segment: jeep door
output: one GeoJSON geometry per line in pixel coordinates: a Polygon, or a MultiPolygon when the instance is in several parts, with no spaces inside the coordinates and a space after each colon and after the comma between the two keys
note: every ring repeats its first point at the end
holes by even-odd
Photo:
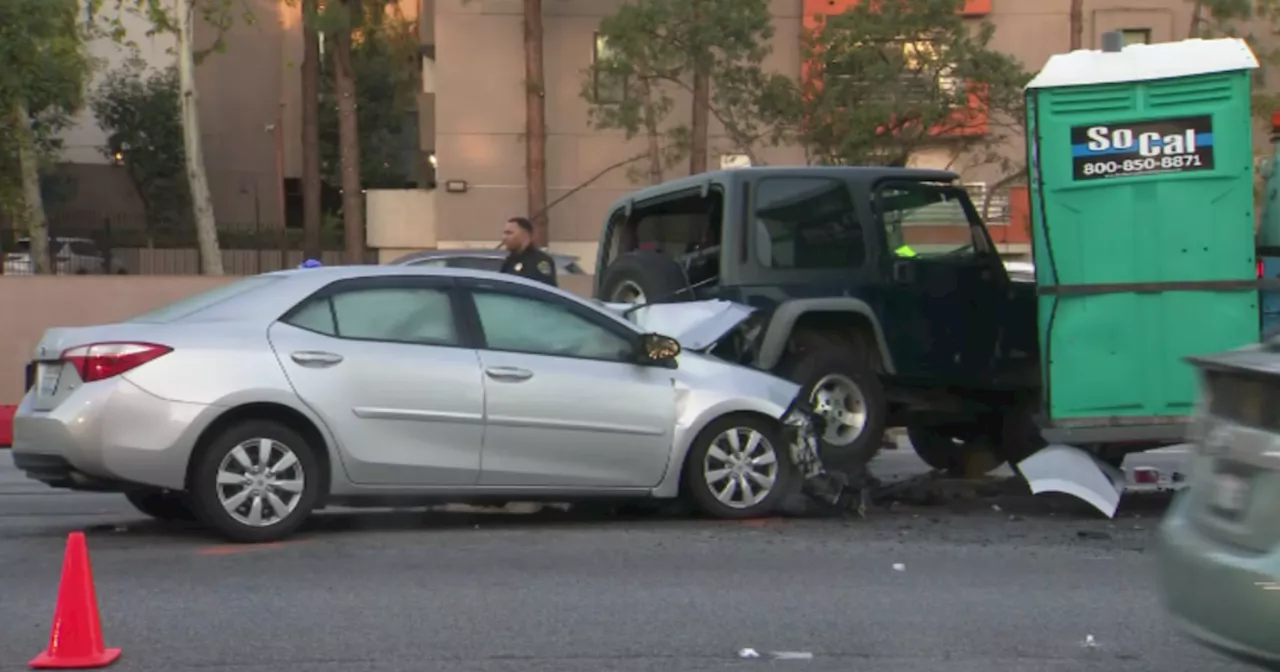
{"type": "Polygon", "coordinates": [[[999,257],[966,193],[958,187],[937,183],[899,180],[878,183],[874,188],[871,203],[884,235],[882,253],[886,263],[886,310],[897,317],[886,321],[886,335],[891,343],[910,343],[922,367],[918,374],[944,377],[963,385],[982,385],[994,367],[1008,281],[999,257]]]}

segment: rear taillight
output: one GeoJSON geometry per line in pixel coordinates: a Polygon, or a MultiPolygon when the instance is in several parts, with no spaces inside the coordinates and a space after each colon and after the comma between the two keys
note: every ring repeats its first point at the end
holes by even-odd
{"type": "Polygon", "coordinates": [[[1256,277],[1260,279],[1264,276],[1264,261],[1260,259],[1256,261],[1256,277]]]}
{"type": "Polygon", "coordinates": [[[89,344],[68,349],[62,353],[61,359],[73,365],[78,372],[83,382],[91,382],[109,378],[126,372],[172,351],[170,347],[151,343],[131,342],[110,342],[89,344]]]}

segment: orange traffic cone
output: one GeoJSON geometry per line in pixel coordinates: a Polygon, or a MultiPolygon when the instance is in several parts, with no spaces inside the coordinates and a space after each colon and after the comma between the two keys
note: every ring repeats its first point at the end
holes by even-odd
{"type": "Polygon", "coordinates": [[[112,663],[120,656],[121,650],[104,648],[95,589],[85,539],[83,532],[71,532],[68,537],[48,648],[29,662],[30,667],[37,669],[88,669],[104,667],[112,663]]]}

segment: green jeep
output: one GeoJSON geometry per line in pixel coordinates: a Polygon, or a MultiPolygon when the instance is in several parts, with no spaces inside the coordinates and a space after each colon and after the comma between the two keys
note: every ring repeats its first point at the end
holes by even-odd
{"type": "Polygon", "coordinates": [[[823,456],[837,468],[856,469],[866,464],[882,446],[887,426],[905,426],[915,450],[932,467],[953,472],[984,473],[1007,461],[1019,461],[1041,446],[1033,418],[1039,393],[1034,284],[1011,281],[973,204],[952,172],[901,168],[796,166],[735,169],[684,177],[639,190],[616,201],[610,209],[599,246],[594,294],[601,301],[646,303],[724,298],[759,309],[742,328],[713,347],[718,356],[784,376],[803,386],[810,401],[824,417],[823,456]]]}

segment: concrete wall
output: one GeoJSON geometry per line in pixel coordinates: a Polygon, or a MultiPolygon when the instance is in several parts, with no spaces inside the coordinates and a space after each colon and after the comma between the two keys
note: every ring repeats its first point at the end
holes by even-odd
{"type": "MultiPolygon", "coordinates": [[[[234,276],[215,277],[199,276],[67,276],[63,277],[33,276],[5,276],[0,282],[0,315],[6,315],[4,338],[0,340],[0,404],[17,404],[23,395],[23,371],[44,331],[50,328],[110,323],[140,314],[194,294],[239,279],[234,276]]],[[[561,287],[583,296],[590,296],[592,276],[568,276],[561,279],[561,287]]]]}

